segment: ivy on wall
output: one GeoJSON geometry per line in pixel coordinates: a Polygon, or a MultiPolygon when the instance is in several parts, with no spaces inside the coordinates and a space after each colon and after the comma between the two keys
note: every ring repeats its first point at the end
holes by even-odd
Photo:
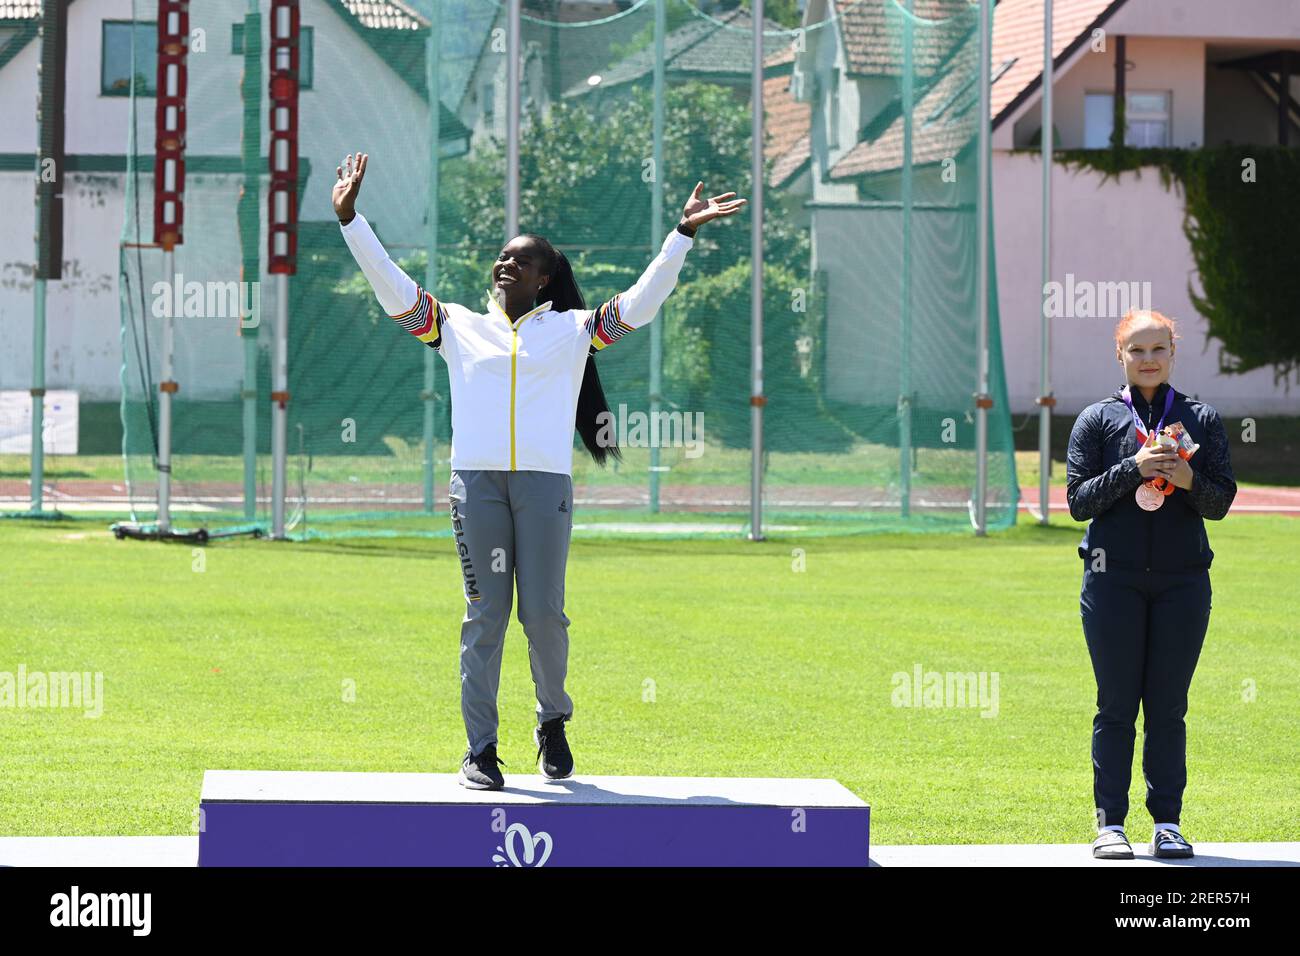
{"type": "Polygon", "coordinates": [[[1288,379],[1300,365],[1300,150],[1274,146],[1234,145],[1192,150],[1137,148],[1122,145],[1098,150],[1058,150],[1054,159],[1069,169],[1088,169],[1101,173],[1103,183],[1127,171],[1140,175],[1143,168],[1155,168],[1166,190],[1176,186],[1184,197],[1184,227],[1204,295],[1198,294],[1189,281],[1189,294],[1197,310],[1208,322],[1208,335],[1220,341],[1220,371],[1235,375],[1271,365],[1276,382],[1288,379]]]}

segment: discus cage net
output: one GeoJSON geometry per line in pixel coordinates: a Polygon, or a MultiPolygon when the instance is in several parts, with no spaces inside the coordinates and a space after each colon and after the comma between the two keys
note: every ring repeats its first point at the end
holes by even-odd
{"type": "MultiPolygon", "coordinates": [[[[364,150],[372,157],[358,205],[396,262],[440,299],[484,312],[491,263],[505,242],[510,21],[508,0],[325,0],[299,8],[295,270],[277,285],[267,250],[273,9],[269,0],[204,0],[189,9],[182,237],[169,267],[152,240],[157,0],[134,0],[132,105],[120,261],[122,455],[132,520],[148,522],[157,508],[160,352],[169,307],[174,345],[171,505],[175,528],[267,528],[271,519],[271,422],[275,321],[281,288],[287,285],[287,537],[446,533],[450,442],[449,388],[442,359],[384,315],[340,236],[330,194],[342,156],[364,150]]],[[[763,23],[762,512],[766,531],[813,533],[969,528],[977,469],[977,172],[980,108],[980,5],[962,0],[860,0],[824,5],[825,18],[796,29],[763,23]]],[[[728,535],[748,532],[751,509],[751,357],[753,26],[749,4],[642,0],[623,6],[566,0],[524,0],[519,20],[518,231],[543,234],[568,256],[590,309],[632,285],[654,256],[696,183],[751,199],[741,214],[703,226],[661,316],[598,354],[597,361],[624,459],[599,469],[574,438],[576,533],[671,532],[728,535]]],[[[1018,493],[998,327],[990,219],[988,273],[987,528],[1014,524],[1018,493]]]]}

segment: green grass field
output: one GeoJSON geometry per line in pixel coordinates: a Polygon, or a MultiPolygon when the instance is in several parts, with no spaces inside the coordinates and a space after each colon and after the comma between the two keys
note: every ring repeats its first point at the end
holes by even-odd
{"type": "MultiPolygon", "coordinates": [[[[576,540],[569,564],[570,686],[577,710],[569,731],[581,774],[835,777],[872,804],[873,843],[1062,842],[1090,839],[1092,815],[1089,738],[1095,688],[1078,619],[1078,526],[1062,515],[1049,529],[1026,524],[979,541],[967,533],[728,541],[576,540]],[[998,709],[895,707],[893,676],[922,670],[998,673],[998,709]],[[800,547],[806,571],[792,569],[800,547]]],[[[0,521],[0,672],[86,671],[103,673],[103,716],[65,708],[0,708],[0,835],[179,834],[191,833],[204,768],[454,772],[464,747],[456,656],[462,603],[457,566],[446,540],[346,540],[301,544],[231,539],[196,551],[188,546],[115,541],[101,518],[58,522],[0,521]]],[[[1300,580],[1300,519],[1236,515],[1213,525],[1215,610],[1191,697],[1185,830],[1193,841],[1294,840],[1300,809],[1296,727],[1300,706],[1300,647],[1295,582],[1300,580]]],[[[533,771],[533,701],[524,636],[515,622],[508,633],[501,688],[501,752],[508,774],[533,771]]],[[[1130,823],[1136,840],[1149,834],[1139,767],[1135,766],[1130,823]]]]}

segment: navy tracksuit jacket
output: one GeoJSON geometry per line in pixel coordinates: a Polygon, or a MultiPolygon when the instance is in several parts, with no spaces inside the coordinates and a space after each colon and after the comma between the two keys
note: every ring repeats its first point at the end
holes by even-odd
{"type": "MultiPolygon", "coordinates": [[[[1110,397],[1083,410],[1072,429],[1067,458],[1067,497],[1072,518],[1090,521],[1078,550],[1085,563],[1080,601],[1082,623],[1097,683],[1097,711],[1093,725],[1094,800],[1100,826],[1125,823],[1137,714],[1141,702],[1144,718],[1143,772],[1147,787],[1146,805],[1155,823],[1178,823],[1186,781],[1184,720],[1188,691],[1208,625],[1211,602],[1209,571],[1213,558],[1203,520],[1224,518],[1236,494],[1225,428],[1216,410],[1177,391],[1165,424],[1180,422],[1199,448],[1188,462],[1194,473],[1192,490],[1176,488],[1159,509],[1149,512],[1139,507],[1133,494],[1143,481],[1134,457],[1140,448],[1133,420],[1117,389],[1110,397]]],[[[1170,385],[1160,385],[1151,404],[1134,388],[1130,398],[1147,432],[1159,422],[1170,385]]]]}

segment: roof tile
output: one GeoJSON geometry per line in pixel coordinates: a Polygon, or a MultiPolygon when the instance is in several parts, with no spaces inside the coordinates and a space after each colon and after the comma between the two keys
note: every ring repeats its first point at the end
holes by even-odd
{"type": "MultiPolygon", "coordinates": [[[[992,87],[991,114],[995,118],[1028,87],[1040,78],[1043,71],[1043,0],[1002,0],[995,6],[992,63],[995,72],[1009,61],[1015,61],[992,87]]],[[[1114,0],[1056,0],[1053,4],[1053,59],[1057,57],[1110,7],[1114,0]]]]}

